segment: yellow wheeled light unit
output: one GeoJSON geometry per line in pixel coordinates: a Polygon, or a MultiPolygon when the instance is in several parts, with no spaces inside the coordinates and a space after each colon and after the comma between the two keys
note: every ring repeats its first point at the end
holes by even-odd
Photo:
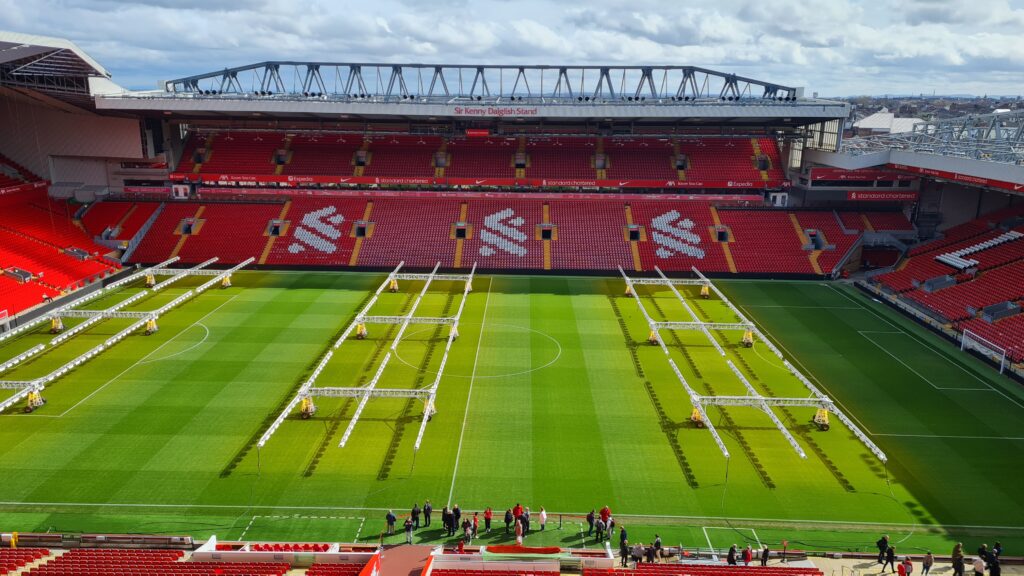
{"type": "Polygon", "coordinates": [[[224,276],[224,277],[221,282],[221,287],[224,288],[228,288],[232,286],[231,277],[230,273],[229,275],[224,276]]]}
{"type": "Polygon", "coordinates": [[[456,339],[460,336],[459,335],[458,328],[456,324],[452,324],[451,328],[450,333],[451,338],[456,339]]]}
{"type": "Polygon", "coordinates": [[[46,402],[39,391],[37,390],[29,393],[27,397],[26,405],[24,411],[26,413],[30,413],[43,406],[46,402]]]}
{"type": "Polygon", "coordinates": [[[156,318],[151,318],[146,321],[145,328],[145,335],[150,335],[158,331],[159,329],[156,318]]]}
{"type": "Polygon", "coordinates": [[[361,323],[356,326],[356,339],[362,340],[366,338],[368,333],[367,329],[365,324],[361,323]]]}
{"type": "Polygon", "coordinates": [[[754,342],[754,338],[753,331],[748,330],[744,332],[742,339],[742,345],[748,348],[753,347],[754,342]]]}
{"type": "Polygon", "coordinates": [[[388,286],[389,291],[393,293],[398,292],[399,288],[397,279],[392,278],[389,283],[389,288],[388,286]]]}
{"type": "Polygon", "coordinates": [[[700,428],[704,428],[704,420],[702,415],[700,411],[696,407],[692,410],[690,419],[696,427],[700,428]]]}
{"type": "Polygon", "coordinates": [[[654,345],[658,344],[659,341],[657,332],[655,330],[651,330],[649,333],[648,339],[648,343],[654,345]]]}
{"type": "Polygon", "coordinates": [[[302,399],[300,407],[300,413],[302,419],[308,419],[313,416],[316,412],[317,408],[315,404],[310,396],[307,396],[302,399]]]}
{"type": "Polygon", "coordinates": [[[825,431],[829,430],[829,411],[824,408],[818,408],[813,419],[814,424],[816,424],[821,431],[825,431]]]}
{"type": "Polygon", "coordinates": [[[700,296],[704,299],[709,299],[710,297],[710,289],[708,285],[705,284],[701,286],[700,291],[700,296]]]}
{"type": "Polygon", "coordinates": [[[633,294],[633,289],[631,284],[627,284],[626,286],[625,293],[626,296],[632,296],[633,294]]]}
{"type": "Polygon", "coordinates": [[[147,274],[145,284],[147,288],[152,288],[156,283],[155,275],[153,274],[147,274]]]}
{"type": "Polygon", "coordinates": [[[64,330],[64,326],[60,317],[52,317],[51,322],[50,334],[56,334],[60,333],[64,330]]]}
{"type": "Polygon", "coordinates": [[[468,293],[473,291],[472,283],[472,279],[466,281],[465,287],[465,291],[468,293]]]}

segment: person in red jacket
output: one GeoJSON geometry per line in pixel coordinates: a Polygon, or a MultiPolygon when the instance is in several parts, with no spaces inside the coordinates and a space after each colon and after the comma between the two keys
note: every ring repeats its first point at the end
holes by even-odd
{"type": "Polygon", "coordinates": [[[490,534],[491,527],[491,523],[493,516],[493,512],[491,507],[487,507],[484,512],[485,532],[490,534]]]}
{"type": "Polygon", "coordinates": [[[600,517],[604,522],[606,526],[611,516],[611,511],[608,506],[604,506],[600,511],[600,517]]]}
{"type": "Polygon", "coordinates": [[[514,519],[519,519],[523,514],[523,506],[518,502],[512,509],[514,519]]]}
{"type": "Polygon", "coordinates": [[[753,558],[752,547],[748,544],[746,548],[743,550],[742,557],[745,566],[749,566],[753,558]]]}

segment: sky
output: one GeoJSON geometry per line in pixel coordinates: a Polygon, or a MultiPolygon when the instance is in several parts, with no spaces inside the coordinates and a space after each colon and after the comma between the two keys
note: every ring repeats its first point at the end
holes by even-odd
{"type": "Polygon", "coordinates": [[[667,64],[702,66],[831,96],[937,93],[1018,95],[1024,93],[1024,0],[580,0],[368,0],[247,0],[0,0],[0,30],[61,37],[72,40],[110,71],[116,83],[131,89],[155,89],[160,81],[267,60],[295,60],[485,64],[667,64]]]}

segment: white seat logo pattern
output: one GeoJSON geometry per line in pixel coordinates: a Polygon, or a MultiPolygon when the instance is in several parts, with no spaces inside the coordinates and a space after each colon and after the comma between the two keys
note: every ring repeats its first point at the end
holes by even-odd
{"type": "Polygon", "coordinates": [[[485,245],[481,246],[479,252],[483,256],[491,256],[496,253],[496,249],[520,257],[526,256],[528,250],[522,245],[529,237],[520,229],[525,223],[524,218],[515,215],[515,211],[510,207],[485,217],[484,225],[479,234],[481,240],[485,245]]]}
{"type": "Polygon", "coordinates": [[[303,252],[308,247],[325,254],[333,254],[337,249],[337,245],[333,241],[337,241],[342,235],[340,228],[345,219],[343,215],[339,213],[336,207],[332,205],[306,213],[301,220],[301,225],[297,227],[294,233],[294,237],[297,241],[291,243],[288,247],[288,252],[292,254],[303,252]]]}
{"type": "Polygon", "coordinates": [[[704,259],[705,251],[696,245],[701,243],[701,237],[692,231],[695,225],[693,221],[687,218],[679,221],[680,213],[675,210],[671,210],[652,219],[651,223],[652,231],[652,240],[659,246],[655,252],[659,258],[666,259],[678,254],[684,254],[699,259],[704,259]]]}

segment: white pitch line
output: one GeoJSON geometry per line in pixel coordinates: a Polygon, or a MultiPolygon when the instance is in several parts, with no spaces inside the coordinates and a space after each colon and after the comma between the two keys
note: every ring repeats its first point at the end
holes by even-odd
{"type": "Polygon", "coordinates": [[[709,546],[709,551],[714,559],[718,559],[713,545],[708,534],[706,527],[702,527],[702,530],[705,536],[707,542],[709,546]]]}
{"type": "Polygon", "coordinates": [[[193,327],[197,325],[201,327],[205,330],[205,334],[200,341],[185,349],[170,355],[143,361],[139,364],[145,364],[163,361],[173,358],[190,351],[205,343],[210,335],[209,328],[198,322],[175,335],[175,338],[193,327]]]}
{"type": "Polygon", "coordinates": [[[748,308],[769,308],[790,309],[788,308],[797,309],[822,309],[826,310],[830,309],[843,310],[855,310],[859,308],[851,306],[815,306],[793,305],[747,305],[748,308]]]}
{"type": "Polygon", "coordinates": [[[470,407],[470,402],[478,365],[480,357],[480,353],[486,320],[487,313],[493,280],[489,280],[485,305],[480,326],[480,331],[476,353],[466,401],[466,405],[460,435],[456,458],[453,469],[453,476],[448,499],[448,505],[451,505],[461,453],[468,414],[470,407]]]}
{"type": "Polygon", "coordinates": [[[254,515],[246,527],[242,532],[239,537],[238,540],[239,541],[243,540],[245,535],[252,526],[258,517],[254,515]]]}
{"type": "MultiPolygon", "coordinates": [[[[932,382],[900,358],[887,350],[881,345],[868,336],[863,332],[859,331],[860,334],[867,340],[894,359],[921,379],[937,390],[948,390],[950,389],[938,386],[932,382]]],[[[966,391],[970,390],[975,391],[986,391],[984,392],[994,391],[989,388],[955,388],[952,390],[957,390],[966,391]]],[[[896,334],[906,334],[904,333],[893,333],[896,334]]]]}
{"type": "MultiPolygon", "coordinates": [[[[58,507],[119,508],[190,509],[236,509],[330,511],[386,511],[393,508],[330,506],[288,506],[284,505],[220,504],[115,503],[49,502],[30,502],[0,501],[0,507],[58,507]]],[[[645,518],[696,521],[700,520],[785,523],[829,525],[852,525],[878,527],[921,527],[919,523],[904,523],[806,519],[786,518],[764,518],[717,516],[702,516],[620,513],[619,516],[639,520],[645,518]]],[[[1007,530],[1017,530],[1024,531],[1024,526],[1004,526],[945,524],[936,524],[935,527],[1007,530]]],[[[551,511],[548,515],[585,516],[586,512],[551,511]]],[[[468,505],[465,509],[476,509],[485,508],[484,503],[477,506],[468,505]]]]}
{"type": "MultiPolygon", "coordinates": [[[[804,374],[809,378],[815,381],[825,394],[829,397],[839,406],[843,409],[845,413],[869,435],[874,435],[868,427],[862,422],[854,411],[847,409],[837,396],[830,392],[827,386],[808,369],[797,356],[791,353],[781,340],[773,336],[762,324],[755,322],[763,333],[774,341],[778,347],[782,350],[791,358],[791,362],[799,366],[804,374]]],[[[732,303],[753,321],[754,316],[740,303],[732,303]]]]}
{"type": "Polygon", "coordinates": [[[829,284],[830,288],[844,297],[870,313],[892,327],[910,337],[918,343],[935,354],[958,368],[962,371],[1002,396],[1019,407],[1024,408],[1024,404],[995,387],[972,372],[969,371],[960,364],[953,361],[930,343],[920,338],[890,321],[875,311],[849,296],[849,295],[829,284]]]}
{"type": "Polygon", "coordinates": [[[362,530],[365,523],[365,517],[361,517],[363,518],[360,518],[360,523],[358,528],[357,529],[354,539],[357,543],[362,530]]]}
{"type": "Polygon", "coordinates": [[[101,386],[83,398],[78,402],[60,414],[56,415],[51,415],[31,414],[26,416],[33,417],[56,418],[61,418],[70,412],[115,381],[129,371],[145,362],[145,360],[171,342],[183,333],[211,315],[240,295],[236,294],[226,301],[201,318],[197,320],[191,325],[176,334],[124,370],[113,377],[101,386]]]}

